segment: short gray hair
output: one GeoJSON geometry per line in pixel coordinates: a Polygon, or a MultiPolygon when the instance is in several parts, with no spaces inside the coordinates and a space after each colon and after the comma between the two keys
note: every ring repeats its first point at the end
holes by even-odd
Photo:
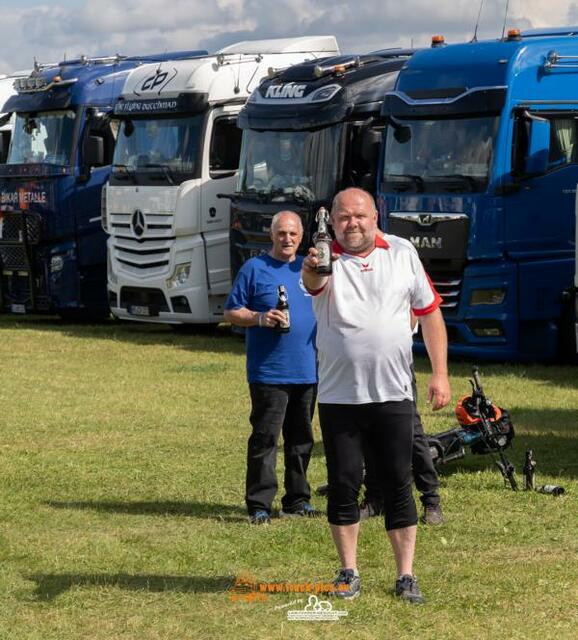
{"type": "Polygon", "coordinates": [[[279,222],[282,217],[288,215],[293,216],[299,224],[301,231],[303,231],[303,225],[300,215],[293,211],[284,210],[277,213],[272,217],[271,224],[271,231],[273,231],[279,222]]]}

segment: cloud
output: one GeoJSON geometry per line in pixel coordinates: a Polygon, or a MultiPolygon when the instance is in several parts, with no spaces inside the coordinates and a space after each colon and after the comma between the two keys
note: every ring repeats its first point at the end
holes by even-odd
{"type": "MultiPolygon", "coordinates": [[[[450,43],[471,39],[480,4],[477,0],[404,0],[366,0],[354,3],[341,0],[244,0],[172,0],[163,4],[155,0],[101,0],[97,2],[81,0],[72,7],[63,0],[45,0],[33,6],[19,4],[17,0],[4,0],[9,6],[3,13],[3,40],[0,55],[0,73],[31,67],[34,58],[45,61],[55,61],[80,54],[97,55],[119,53],[130,55],[168,50],[206,48],[210,51],[243,39],[322,34],[336,34],[343,51],[362,52],[389,46],[427,46],[433,33],[442,33],[450,43]]],[[[525,28],[555,26],[578,22],[578,3],[563,0],[511,0],[507,25],[525,28]]],[[[501,34],[506,0],[484,0],[478,38],[494,38],[501,34]]]]}

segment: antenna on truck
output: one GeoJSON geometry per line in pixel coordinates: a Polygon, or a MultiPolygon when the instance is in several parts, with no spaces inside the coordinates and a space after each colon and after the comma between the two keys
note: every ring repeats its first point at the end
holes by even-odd
{"type": "Polygon", "coordinates": [[[479,24],[483,7],[484,3],[484,0],[481,0],[477,18],[474,33],[471,42],[477,42],[477,36],[479,24]]]}
{"type": "Polygon", "coordinates": [[[502,41],[504,38],[505,30],[509,7],[509,0],[506,0],[506,5],[504,19],[502,32],[501,37],[502,41]]]}

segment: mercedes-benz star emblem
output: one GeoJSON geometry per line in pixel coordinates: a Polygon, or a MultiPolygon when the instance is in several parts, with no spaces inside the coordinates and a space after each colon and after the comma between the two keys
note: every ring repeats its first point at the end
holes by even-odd
{"type": "Polygon", "coordinates": [[[146,223],[145,218],[143,213],[140,209],[136,209],[132,216],[131,223],[134,234],[138,237],[142,236],[144,232],[146,227],[146,223]]]}

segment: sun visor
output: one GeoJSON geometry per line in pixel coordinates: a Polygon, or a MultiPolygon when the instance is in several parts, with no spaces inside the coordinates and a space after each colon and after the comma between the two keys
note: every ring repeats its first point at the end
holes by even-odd
{"type": "Polygon", "coordinates": [[[423,90],[412,95],[397,91],[387,93],[382,106],[381,115],[385,117],[408,118],[443,117],[462,116],[478,114],[496,114],[500,113],[505,103],[507,86],[482,87],[471,90],[465,90],[457,92],[455,88],[444,90],[437,89],[429,93],[423,90]]]}

